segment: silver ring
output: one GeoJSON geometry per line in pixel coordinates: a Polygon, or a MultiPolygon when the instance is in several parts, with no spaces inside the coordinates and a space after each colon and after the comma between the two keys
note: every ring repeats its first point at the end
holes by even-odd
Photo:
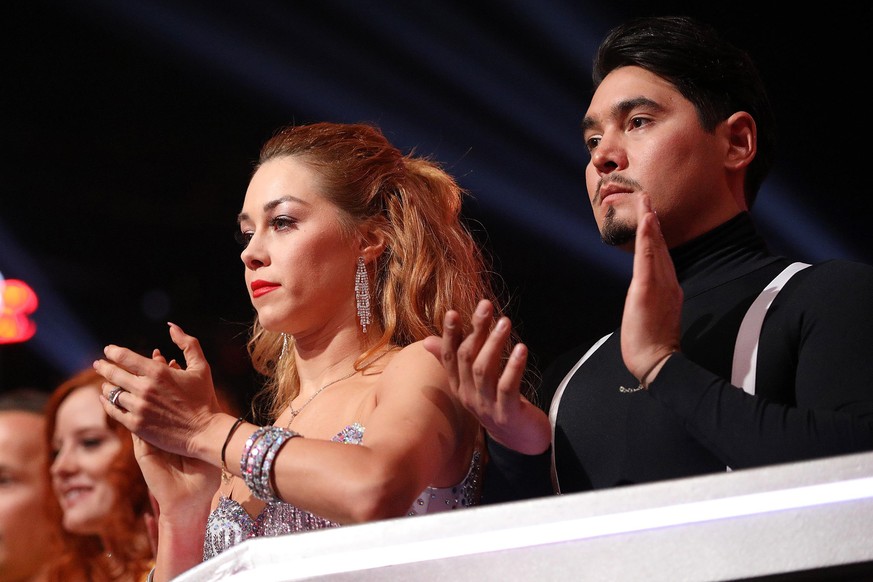
{"type": "Polygon", "coordinates": [[[115,386],[110,392],[108,398],[109,402],[114,406],[120,410],[124,410],[122,406],[118,402],[121,393],[125,390],[119,386],[115,386]]]}

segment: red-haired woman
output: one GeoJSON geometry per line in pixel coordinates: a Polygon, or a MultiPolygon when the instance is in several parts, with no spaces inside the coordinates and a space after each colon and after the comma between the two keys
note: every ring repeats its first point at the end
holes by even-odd
{"type": "Polygon", "coordinates": [[[55,498],[51,504],[63,526],[57,558],[51,567],[49,579],[53,581],[86,580],[92,582],[114,581],[125,582],[143,582],[153,564],[153,552],[147,521],[151,515],[151,506],[147,487],[135,458],[131,434],[127,429],[106,415],[99,399],[102,378],[92,369],[87,369],[66,380],[52,394],[46,410],[46,435],[52,455],[49,469],[55,498]]]}

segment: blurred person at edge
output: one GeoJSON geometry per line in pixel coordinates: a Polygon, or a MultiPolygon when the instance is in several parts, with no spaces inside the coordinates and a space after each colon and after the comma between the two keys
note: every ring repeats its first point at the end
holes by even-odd
{"type": "Polygon", "coordinates": [[[43,411],[49,395],[34,388],[19,388],[0,395],[0,582],[45,582],[45,567],[51,556],[51,541],[57,535],[58,525],[46,510],[45,500],[50,494],[49,482],[44,472],[44,466],[48,459],[47,451],[42,438],[45,424],[43,411]]]}
{"type": "Polygon", "coordinates": [[[59,385],[50,398],[46,411],[46,439],[52,455],[49,471],[54,492],[50,506],[62,524],[59,551],[49,570],[48,581],[67,582],[73,580],[135,582],[144,581],[153,564],[153,547],[156,540],[148,532],[156,531],[148,489],[135,458],[131,433],[123,426],[106,415],[99,398],[103,378],[90,368],[74,375],[59,385]]]}

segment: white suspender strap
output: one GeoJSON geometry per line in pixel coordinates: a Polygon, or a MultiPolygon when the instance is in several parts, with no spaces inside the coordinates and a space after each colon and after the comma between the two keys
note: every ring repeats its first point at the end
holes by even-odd
{"type": "MultiPolygon", "coordinates": [[[[735,344],[731,383],[735,386],[741,387],[749,394],[755,394],[755,376],[759,338],[764,318],[770,306],[787,281],[796,273],[810,266],[808,263],[796,262],[788,266],[765,287],[749,308],[740,326],[735,344]]],[[[557,413],[562,395],[569,381],[582,365],[612,334],[603,337],[589,349],[565,376],[554,394],[550,407],[549,416],[552,432],[551,474],[555,493],[561,493],[555,465],[555,430],[557,413]]],[[[732,468],[727,467],[728,472],[732,468]]]]}
{"type": "MultiPolygon", "coordinates": [[[[740,325],[735,346],[732,370],[731,383],[735,386],[740,387],[749,394],[755,395],[756,367],[760,333],[765,315],[773,301],[788,280],[796,273],[811,265],[800,262],[795,262],[788,266],[765,287],[751,305],[740,325]]],[[[732,471],[731,466],[726,466],[727,471],[732,471]]]]}
{"type": "Polygon", "coordinates": [[[739,328],[734,353],[731,382],[734,386],[742,387],[744,391],[750,394],[755,394],[756,366],[760,332],[766,313],[773,301],[787,281],[795,274],[811,265],[800,262],[795,262],[788,266],[765,287],[749,308],[739,328]]]}
{"type": "Polygon", "coordinates": [[[553,487],[555,494],[560,493],[560,488],[557,476],[555,461],[555,436],[556,418],[561,398],[564,391],[569,381],[581,366],[613,333],[604,336],[590,348],[565,376],[557,388],[550,405],[549,418],[552,432],[551,437],[552,448],[551,457],[551,472],[553,487]]]}

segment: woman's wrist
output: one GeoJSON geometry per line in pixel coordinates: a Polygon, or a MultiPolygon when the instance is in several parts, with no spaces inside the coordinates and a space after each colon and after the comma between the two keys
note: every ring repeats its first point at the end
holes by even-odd
{"type": "MultiPolygon", "coordinates": [[[[193,437],[191,451],[193,457],[217,467],[221,469],[221,450],[232,426],[237,422],[237,418],[223,412],[213,413],[211,417],[203,423],[203,429],[193,437]]],[[[229,445],[226,452],[230,460],[233,456],[232,449],[233,445],[229,445]]]]}

